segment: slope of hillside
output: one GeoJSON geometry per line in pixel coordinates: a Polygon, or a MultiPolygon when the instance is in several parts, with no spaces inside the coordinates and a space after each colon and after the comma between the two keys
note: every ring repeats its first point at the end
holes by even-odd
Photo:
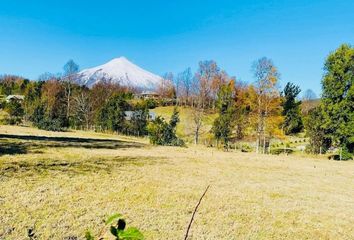
{"type": "Polygon", "coordinates": [[[91,87],[95,84],[104,79],[126,86],[143,89],[154,89],[161,79],[162,78],[152,73],[145,70],[134,64],[124,57],[119,57],[121,58],[116,58],[102,65],[95,67],[83,70],[79,72],[77,77],[79,83],[91,87]]]}
{"type": "MultiPolygon", "coordinates": [[[[180,122],[177,126],[177,134],[181,137],[189,142],[193,142],[194,138],[193,112],[191,108],[185,107],[180,107],[178,108],[180,115],[180,122]]],[[[203,117],[202,122],[203,122],[201,131],[200,132],[200,141],[202,141],[207,138],[211,129],[213,122],[217,115],[216,112],[212,114],[208,113],[203,117]]],[[[152,110],[152,111],[168,120],[169,120],[173,112],[173,106],[169,106],[165,107],[158,107],[152,110]]]]}

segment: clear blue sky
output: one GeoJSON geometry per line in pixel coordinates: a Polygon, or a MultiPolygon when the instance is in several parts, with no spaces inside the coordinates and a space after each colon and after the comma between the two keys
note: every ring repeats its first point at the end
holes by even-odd
{"type": "Polygon", "coordinates": [[[142,1],[126,0],[74,1],[63,0],[59,1],[35,0],[0,0],[0,74],[9,73],[21,75],[33,79],[43,72],[60,72],[64,63],[71,58],[79,64],[81,69],[101,64],[115,57],[124,56],[144,68],[160,75],[167,71],[178,72],[190,66],[195,70],[199,60],[213,59],[230,74],[249,82],[253,81],[250,68],[253,61],[263,56],[271,57],[282,74],[281,85],[289,81],[299,84],[303,90],[311,87],[318,95],[321,90],[320,80],[323,73],[323,64],[325,57],[342,43],[354,44],[354,0],[318,0],[238,1],[220,0],[216,1],[158,0],[142,1]]]}

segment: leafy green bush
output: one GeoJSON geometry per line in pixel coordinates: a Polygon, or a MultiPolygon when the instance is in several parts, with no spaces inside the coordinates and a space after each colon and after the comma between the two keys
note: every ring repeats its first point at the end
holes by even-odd
{"type": "MultiPolygon", "coordinates": [[[[114,237],[117,240],[143,240],[144,238],[143,234],[136,228],[134,227],[130,227],[126,228],[126,221],[123,219],[121,214],[114,214],[107,219],[105,223],[106,223],[105,227],[110,224],[110,232],[114,237]]],[[[85,239],[88,240],[95,240],[95,238],[91,232],[87,231],[85,235],[85,239]]],[[[98,239],[104,239],[100,235],[98,239]]],[[[102,234],[105,231],[101,231],[102,234]]]]}
{"type": "Polygon", "coordinates": [[[340,151],[337,151],[337,153],[329,157],[332,158],[335,160],[344,160],[344,161],[348,160],[352,160],[353,158],[353,154],[349,152],[347,148],[343,148],[341,152],[341,157],[340,155],[340,151]]]}
{"type": "Polygon", "coordinates": [[[148,130],[150,141],[153,144],[157,145],[178,146],[182,146],[185,144],[183,140],[177,137],[176,132],[177,123],[179,122],[179,114],[176,108],[175,107],[173,114],[172,114],[170,122],[168,124],[163,118],[159,116],[153,121],[148,125],[148,130]]]}
{"type": "Polygon", "coordinates": [[[11,100],[11,101],[5,104],[5,110],[9,115],[9,116],[6,120],[5,118],[6,123],[11,125],[20,124],[24,115],[24,110],[21,103],[19,101],[15,100],[11,100]]]}
{"type": "Polygon", "coordinates": [[[274,148],[276,149],[271,149],[270,153],[274,155],[277,155],[285,153],[285,154],[289,154],[293,153],[293,150],[290,148],[284,148],[286,149],[282,148],[274,148]]]}
{"type": "Polygon", "coordinates": [[[0,100],[0,109],[4,109],[6,105],[6,102],[2,100],[0,100]]]}
{"type": "Polygon", "coordinates": [[[353,154],[348,151],[348,149],[344,148],[342,151],[342,160],[353,160],[353,154]]]}
{"type": "Polygon", "coordinates": [[[252,152],[252,147],[247,144],[242,144],[241,148],[241,152],[252,152]]]}
{"type": "Polygon", "coordinates": [[[126,125],[125,123],[125,127],[130,134],[132,135],[139,136],[143,136],[147,135],[147,131],[148,119],[149,113],[147,108],[143,109],[145,108],[140,109],[136,108],[132,113],[130,121],[127,121],[126,125]]]}
{"type": "Polygon", "coordinates": [[[30,118],[34,125],[40,129],[46,130],[49,131],[63,131],[65,130],[67,126],[67,122],[64,115],[54,117],[48,116],[48,115],[45,108],[43,104],[39,104],[39,105],[35,107],[33,114],[30,118]]]}
{"type": "Polygon", "coordinates": [[[147,99],[143,101],[145,102],[144,103],[148,109],[153,109],[157,107],[158,106],[158,102],[154,99],[147,99]]]}

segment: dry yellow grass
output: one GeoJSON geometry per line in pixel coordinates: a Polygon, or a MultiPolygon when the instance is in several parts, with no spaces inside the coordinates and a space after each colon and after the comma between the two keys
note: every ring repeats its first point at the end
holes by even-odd
{"type": "Polygon", "coordinates": [[[102,134],[81,132],[55,133],[41,131],[30,128],[0,126],[0,133],[9,135],[0,137],[0,145],[3,152],[0,156],[0,239],[26,239],[27,229],[34,226],[38,239],[67,239],[75,236],[82,239],[87,228],[97,232],[103,225],[101,221],[111,214],[118,212],[127,216],[128,224],[139,228],[147,239],[182,239],[195,204],[207,185],[212,185],[200,207],[191,230],[191,239],[354,239],[354,161],[340,162],[302,157],[280,156],[265,156],[243,153],[224,152],[202,147],[175,148],[171,147],[152,147],[144,140],[102,134]],[[32,137],[18,137],[26,134],[32,137]]]}
{"type": "MultiPolygon", "coordinates": [[[[177,134],[181,137],[186,141],[190,143],[194,143],[194,136],[195,126],[193,122],[193,112],[191,108],[187,107],[178,107],[179,114],[180,120],[179,124],[177,126],[177,134]]],[[[205,113],[202,119],[202,124],[199,137],[200,142],[203,142],[208,139],[213,122],[217,116],[217,113],[205,113]]],[[[159,116],[161,116],[169,121],[171,116],[173,112],[174,106],[167,106],[163,107],[158,107],[151,110],[159,116]]]]}

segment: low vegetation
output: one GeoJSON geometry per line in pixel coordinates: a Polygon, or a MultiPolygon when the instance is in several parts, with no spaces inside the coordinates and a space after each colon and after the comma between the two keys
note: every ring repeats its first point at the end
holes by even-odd
{"type": "MultiPolygon", "coordinates": [[[[126,228],[126,221],[123,219],[121,214],[113,214],[105,221],[105,225],[106,225],[110,226],[109,230],[112,235],[114,236],[115,240],[144,240],[144,236],[143,235],[138,229],[134,227],[130,227],[126,228]]],[[[96,239],[90,231],[87,231],[85,235],[85,239],[88,240],[94,240],[96,239]]],[[[105,233],[104,228],[101,232],[101,236],[98,237],[98,239],[102,239],[102,235],[105,233]]]]}
{"type": "Polygon", "coordinates": [[[178,146],[183,146],[184,144],[183,140],[177,137],[176,133],[176,129],[177,125],[180,120],[179,117],[179,113],[176,107],[174,110],[169,122],[168,124],[162,117],[158,117],[154,120],[152,121],[148,127],[148,131],[150,140],[151,143],[157,145],[178,146]]]}

